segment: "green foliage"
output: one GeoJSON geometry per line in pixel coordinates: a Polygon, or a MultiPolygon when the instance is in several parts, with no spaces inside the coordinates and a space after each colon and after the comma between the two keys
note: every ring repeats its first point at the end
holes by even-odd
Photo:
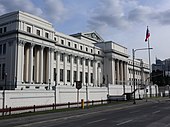
{"type": "Polygon", "coordinates": [[[152,71],[152,75],[151,73],[152,79],[151,79],[153,83],[153,84],[157,84],[159,86],[163,86],[170,85],[170,76],[166,75],[168,76],[165,75],[163,71],[157,70],[156,71],[152,71]]]}

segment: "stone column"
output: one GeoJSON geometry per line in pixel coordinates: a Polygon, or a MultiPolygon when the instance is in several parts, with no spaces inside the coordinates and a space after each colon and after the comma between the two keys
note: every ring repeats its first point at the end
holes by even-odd
{"type": "Polygon", "coordinates": [[[17,69],[17,81],[20,85],[23,81],[24,67],[24,45],[23,41],[19,41],[18,46],[18,57],[17,66],[18,64],[17,69]],[[22,57],[19,56],[20,54],[21,56],[22,57]]]}
{"type": "Polygon", "coordinates": [[[60,52],[57,52],[56,65],[57,78],[56,79],[57,83],[61,82],[60,81],[60,52]]]}
{"type": "Polygon", "coordinates": [[[124,74],[125,78],[124,76],[125,82],[126,86],[128,83],[127,77],[128,73],[127,75],[128,72],[127,63],[126,61],[124,64],[124,74]]]}
{"type": "Polygon", "coordinates": [[[90,69],[90,64],[91,60],[89,58],[88,63],[88,86],[90,83],[90,74],[91,76],[90,69]]]}
{"type": "Polygon", "coordinates": [[[39,65],[40,61],[39,58],[40,60],[40,49],[36,47],[35,56],[34,61],[34,65],[35,69],[34,67],[35,73],[35,82],[40,82],[39,78],[40,76],[39,75],[40,63],[39,65]]]}
{"type": "Polygon", "coordinates": [[[28,44],[25,48],[25,59],[24,64],[25,62],[24,67],[24,76],[25,82],[27,82],[28,84],[29,80],[29,51],[28,44]]]}
{"type": "Polygon", "coordinates": [[[85,58],[83,58],[82,71],[82,84],[85,85],[86,84],[85,81],[85,58]]]}
{"type": "Polygon", "coordinates": [[[25,42],[23,42],[22,47],[22,64],[21,69],[22,67],[22,71],[21,75],[22,73],[21,77],[21,81],[24,82],[24,72],[25,74],[24,69],[25,71],[24,66],[24,50],[25,42]]]}
{"type": "Polygon", "coordinates": [[[51,75],[51,66],[50,68],[51,64],[51,50],[52,49],[48,48],[47,57],[47,62],[46,60],[47,64],[47,69],[46,73],[47,71],[46,76],[46,81],[49,85],[50,87],[51,83],[50,85],[51,81],[50,75],[51,77],[50,73],[51,75]]]}
{"type": "Polygon", "coordinates": [[[120,77],[119,74],[120,76],[119,67],[119,60],[116,61],[117,65],[117,84],[120,84],[120,77]]]}
{"type": "Polygon", "coordinates": [[[80,60],[78,56],[77,59],[77,81],[80,81],[80,73],[79,64],[80,60]]]}
{"type": "Polygon", "coordinates": [[[33,52],[34,44],[32,44],[30,45],[29,54],[29,82],[32,83],[33,83],[33,52]]]}
{"type": "Polygon", "coordinates": [[[123,71],[124,73],[123,66],[123,61],[120,61],[120,68],[121,76],[120,74],[121,79],[120,77],[121,84],[123,84],[123,71]]]}
{"type": "Polygon", "coordinates": [[[70,76],[71,80],[70,78],[70,84],[73,85],[74,84],[74,80],[73,77],[74,79],[73,75],[74,75],[73,72],[74,74],[73,65],[74,59],[72,58],[74,58],[71,54],[70,58],[71,56],[70,67],[70,76]]]}
{"type": "Polygon", "coordinates": [[[51,61],[51,66],[50,70],[51,68],[51,74],[50,72],[51,78],[51,83],[53,87],[54,83],[54,49],[51,49],[51,59],[50,57],[51,61]]]}
{"type": "Polygon", "coordinates": [[[43,66],[43,54],[44,48],[45,47],[41,46],[40,53],[40,55],[39,59],[40,57],[39,63],[40,67],[39,65],[40,69],[39,69],[40,83],[44,84],[43,83],[43,72],[44,74],[43,68],[44,64],[43,66]]]}
{"type": "Polygon", "coordinates": [[[64,54],[64,73],[63,71],[64,75],[64,84],[67,84],[67,56],[68,55],[64,54]]]}
{"type": "Polygon", "coordinates": [[[93,62],[93,80],[94,82],[93,83],[95,87],[97,84],[97,61],[95,59],[93,62]]]}
{"type": "Polygon", "coordinates": [[[115,59],[113,59],[111,60],[112,64],[111,67],[112,65],[111,69],[112,67],[111,74],[112,74],[111,83],[112,84],[114,85],[115,83],[116,74],[115,73],[115,59]]]}

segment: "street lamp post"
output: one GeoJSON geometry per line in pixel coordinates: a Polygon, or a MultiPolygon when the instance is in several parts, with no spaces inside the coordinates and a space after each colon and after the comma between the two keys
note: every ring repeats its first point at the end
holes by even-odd
{"type": "Polygon", "coordinates": [[[57,73],[55,73],[55,92],[53,93],[55,93],[54,97],[55,96],[54,100],[55,106],[55,110],[56,108],[56,92],[57,80],[57,73]]]}
{"type": "Polygon", "coordinates": [[[3,105],[2,110],[3,108],[2,116],[4,116],[5,103],[5,93],[6,87],[7,83],[6,85],[7,81],[6,82],[7,78],[7,72],[6,74],[5,72],[4,77],[5,75],[4,80],[3,93],[3,103],[2,107],[3,105]]]}
{"type": "Polygon", "coordinates": [[[153,49],[151,48],[142,48],[138,49],[132,49],[133,59],[133,82],[134,92],[133,90],[134,93],[133,104],[136,104],[135,95],[135,73],[134,69],[135,71],[134,67],[135,53],[136,51],[140,50],[144,50],[153,49]]]}

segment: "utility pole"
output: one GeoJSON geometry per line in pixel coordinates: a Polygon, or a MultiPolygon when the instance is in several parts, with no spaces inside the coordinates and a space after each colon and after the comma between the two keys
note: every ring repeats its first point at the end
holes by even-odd
{"type": "Polygon", "coordinates": [[[7,81],[6,82],[7,78],[7,73],[5,73],[4,76],[4,80],[3,93],[3,103],[2,107],[3,105],[2,110],[3,108],[2,116],[4,116],[5,103],[5,93],[6,87],[7,83],[6,85],[7,81]]]}

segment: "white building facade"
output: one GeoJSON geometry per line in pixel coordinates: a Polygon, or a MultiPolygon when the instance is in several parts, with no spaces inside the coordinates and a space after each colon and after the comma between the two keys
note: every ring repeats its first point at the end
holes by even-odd
{"type": "MultiPolygon", "coordinates": [[[[114,42],[110,41],[105,42],[96,32],[83,33],[79,33],[71,35],[66,35],[55,31],[51,23],[45,20],[30,14],[19,11],[10,13],[0,16],[0,22],[1,20],[0,29],[0,88],[3,89],[4,85],[6,89],[51,89],[55,85],[62,85],[75,86],[75,81],[81,81],[83,86],[85,85],[97,87],[106,86],[106,84],[119,85],[130,85],[131,77],[131,61],[127,52],[127,48],[118,44],[114,42]]],[[[148,74],[149,70],[147,65],[145,69],[141,69],[141,65],[136,65],[135,68],[137,72],[141,73],[141,75],[148,74]]],[[[144,75],[145,79],[146,79],[148,75],[144,75]]],[[[142,78],[138,78],[137,80],[142,80],[142,78]]]]}

